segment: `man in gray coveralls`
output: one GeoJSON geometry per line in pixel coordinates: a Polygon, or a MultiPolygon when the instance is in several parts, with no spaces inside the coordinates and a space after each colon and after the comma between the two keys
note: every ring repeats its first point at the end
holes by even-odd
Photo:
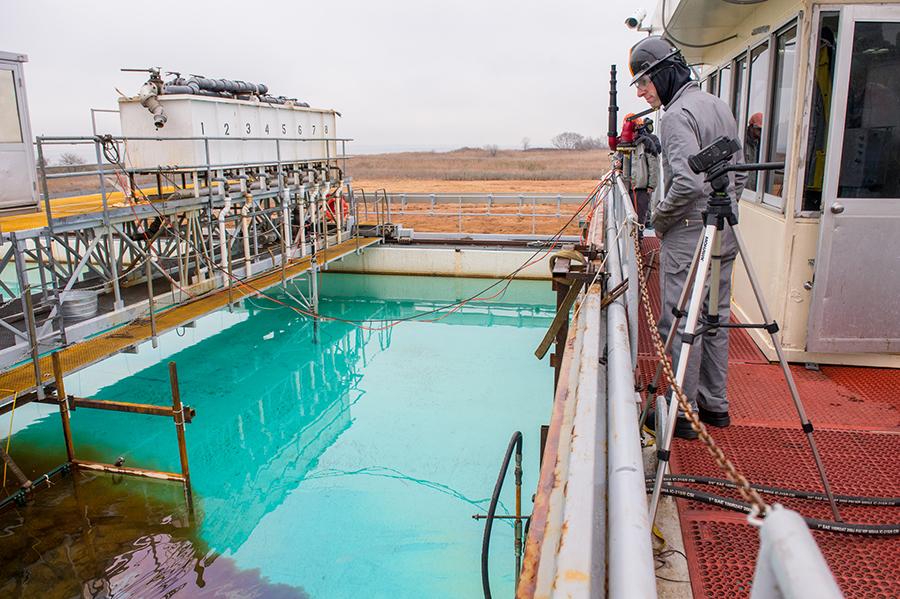
{"type": "MultiPolygon", "coordinates": [[[[658,328],[663,338],[668,333],[682,289],[686,282],[692,257],[703,230],[702,212],[706,207],[711,188],[702,175],[694,174],[689,167],[688,158],[721,136],[737,138],[737,127],[730,108],[720,99],[702,90],[691,78],[691,72],[678,49],[662,37],[650,35],[631,48],[629,63],[638,95],[654,108],[663,108],[660,131],[662,147],[665,196],[652,210],[651,223],[661,241],[660,260],[660,283],[662,303],[658,328]]],[[[684,392],[704,423],[724,428],[730,424],[726,391],[728,352],[728,329],[721,329],[715,335],[703,334],[694,341],[683,384],[684,392]]],[[[721,270],[719,286],[718,310],[720,322],[728,322],[730,315],[730,285],[736,246],[731,228],[726,227],[721,237],[721,270]]],[[[737,215],[737,201],[746,180],[745,173],[730,173],[729,195],[732,199],[733,209],[737,215]]],[[[691,439],[697,437],[686,418],[679,416],[675,430],[675,436],[691,439]]],[[[678,365],[685,319],[683,319],[672,345],[672,363],[678,365]]],[[[704,312],[709,308],[708,283],[704,312]]],[[[648,417],[647,422],[652,426],[655,418],[648,417]]]]}

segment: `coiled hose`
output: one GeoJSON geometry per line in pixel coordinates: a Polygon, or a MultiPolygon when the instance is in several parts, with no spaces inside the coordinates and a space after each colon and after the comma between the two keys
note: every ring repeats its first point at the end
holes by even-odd
{"type": "Polygon", "coordinates": [[[488,508],[483,535],[481,561],[481,570],[484,595],[485,599],[491,599],[488,563],[489,550],[492,527],[498,501],[507,472],[510,460],[514,449],[520,462],[522,451],[522,433],[518,430],[512,435],[507,448],[488,508]]]}

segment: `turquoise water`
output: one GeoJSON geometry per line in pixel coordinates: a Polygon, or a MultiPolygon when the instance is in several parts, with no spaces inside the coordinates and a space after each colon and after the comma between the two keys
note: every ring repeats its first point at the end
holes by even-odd
{"type": "MultiPolygon", "coordinates": [[[[407,322],[379,332],[340,322],[321,323],[316,344],[309,319],[262,299],[247,300],[241,308],[208,315],[189,328],[165,336],[155,351],[145,344],[137,355],[121,354],[65,379],[69,394],[170,406],[167,362],[177,362],[183,401],[198,411],[187,431],[188,454],[198,514],[196,527],[185,529],[177,484],[131,481],[97,491],[97,496],[140,495],[146,508],[121,508],[128,518],[144,518],[154,533],[114,542],[98,559],[117,566],[105,569],[104,584],[120,591],[148,569],[167,573],[170,562],[128,566],[144,537],[191,542],[195,562],[222,564],[255,577],[240,596],[381,597],[476,597],[481,594],[480,551],[483,522],[470,517],[485,510],[511,432],[521,430],[525,437],[523,509],[528,514],[538,474],[538,427],[549,419],[553,370],[532,355],[552,317],[550,286],[545,282],[516,282],[495,301],[473,303],[437,322],[407,322]]],[[[481,280],[324,274],[320,312],[349,320],[402,318],[472,294],[489,283],[481,280]]],[[[179,471],[173,424],[169,419],[77,409],[72,420],[77,455],[109,462],[122,455],[129,466],[179,471]]],[[[31,405],[17,413],[12,451],[39,448],[49,463],[63,459],[58,413],[46,406],[31,405]]],[[[494,596],[511,596],[513,584],[512,529],[498,521],[492,541],[491,567],[494,596]]],[[[178,588],[157,579],[154,596],[216,596],[216,580],[197,582],[192,575],[181,577],[178,588]]],[[[502,512],[514,506],[511,473],[504,488],[502,512]]],[[[300,281],[288,285],[290,293],[307,287],[300,281]]]]}

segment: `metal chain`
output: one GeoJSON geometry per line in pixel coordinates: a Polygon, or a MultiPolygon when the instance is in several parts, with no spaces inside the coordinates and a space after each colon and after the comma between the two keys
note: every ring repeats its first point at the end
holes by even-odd
{"type": "Polygon", "coordinates": [[[744,500],[752,504],[755,513],[762,515],[767,513],[769,507],[743,474],[741,474],[716,443],[690,404],[681,386],[677,384],[670,360],[666,353],[652,312],[638,233],[639,227],[632,227],[631,234],[635,247],[639,283],[642,302],[652,340],[665,377],[674,393],[680,407],[710,454],[729,481],[735,484],[737,489],[744,500]]]}

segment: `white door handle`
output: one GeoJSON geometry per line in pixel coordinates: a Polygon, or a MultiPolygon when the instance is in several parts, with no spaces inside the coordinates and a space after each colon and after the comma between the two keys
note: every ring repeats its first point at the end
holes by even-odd
{"type": "Polygon", "coordinates": [[[841,214],[845,209],[843,205],[837,202],[834,202],[830,208],[830,211],[834,214],[841,214]]]}

